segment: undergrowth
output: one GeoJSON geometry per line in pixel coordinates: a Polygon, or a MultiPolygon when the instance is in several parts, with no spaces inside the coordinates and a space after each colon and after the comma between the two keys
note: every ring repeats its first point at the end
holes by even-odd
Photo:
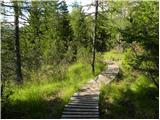
{"type": "Polygon", "coordinates": [[[127,51],[123,53],[121,53],[114,51],[110,51],[112,52],[105,53],[105,59],[108,60],[112,59],[118,62],[120,67],[120,72],[116,79],[106,86],[103,86],[101,90],[100,97],[99,106],[100,104],[100,116],[101,118],[114,119],[124,119],[128,118],[137,119],[141,118],[142,119],[151,119],[158,118],[159,108],[158,109],[159,101],[159,92],[155,85],[143,74],[133,69],[127,64],[126,58],[125,56],[130,53],[127,51]]]}
{"type": "MultiPolygon", "coordinates": [[[[54,76],[50,77],[43,77],[42,75],[44,74],[40,74],[42,79],[37,81],[38,77],[38,75],[36,79],[36,76],[32,77],[32,80],[27,80],[29,81],[24,82],[24,84],[20,86],[13,84],[15,85],[10,86],[10,89],[12,89],[12,95],[9,96],[8,101],[5,105],[5,106],[2,112],[2,118],[33,118],[31,119],[38,118],[60,118],[62,112],[64,107],[64,105],[68,103],[69,99],[73,94],[75,92],[79,89],[89,80],[95,78],[92,74],[91,67],[89,64],[86,64],[78,62],[73,64],[68,67],[65,77],[62,78],[64,79],[55,79],[55,77],[54,76]]],[[[100,72],[103,68],[104,65],[99,62],[95,65],[96,69],[96,75],[100,73],[100,72]]]]}

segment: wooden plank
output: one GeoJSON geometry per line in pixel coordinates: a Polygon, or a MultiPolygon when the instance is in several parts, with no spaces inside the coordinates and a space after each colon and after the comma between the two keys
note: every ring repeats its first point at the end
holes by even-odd
{"type": "Polygon", "coordinates": [[[62,115],[62,118],[98,118],[100,116],[98,115],[62,115]]]}
{"type": "Polygon", "coordinates": [[[105,77],[105,79],[99,78],[101,77],[94,79],[96,80],[92,80],[78,92],[73,95],[70,99],[70,102],[66,105],[62,114],[62,118],[70,119],[75,118],[81,119],[84,118],[96,118],[94,119],[99,118],[98,99],[99,101],[99,89],[102,83],[105,84],[109,83],[118,73],[119,71],[119,69],[114,66],[116,65],[108,65],[107,70],[104,71],[100,74],[105,77]]]}
{"type": "Polygon", "coordinates": [[[92,101],[98,101],[100,99],[97,97],[93,97],[95,98],[91,97],[92,98],[86,97],[88,98],[84,97],[72,97],[69,99],[74,100],[84,100],[89,101],[87,100],[92,101]]]}
{"type": "Polygon", "coordinates": [[[93,112],[95,111],[91,112],[87,112],[85,111],[81,112],[77,111],[79,112],[73,111],[75,112],[71,111],[73,112],[71,112],[67,111],[62,113],[63,115],[67,114],[80,115],[94,115],[92,114],[97,115],[99,115],[99,112],[93,112]]]}
{"type": "Polygon", "coordinates": [[[99,114],[98,116],[94,116],[90,115],[89,117],[89,115],[85,116],[81,115],[77,116],[79,115],[67,116],[63,115],[65,116],[62,115],[61,119],[98,119],[99,118],[99,114]]]}
{"type": "Polygon", "coordinates": [[[73,105],[82,106],[80,105],[85,106],[98,106],[98,103],[70,103],[67,105],[73,105]]]}
{"type": "Polygon", "coordinates": [[[74,96],[70,97],[73,98],[86,99],[99,99],[99,96],[89,96],[91,97],[87,96],[74,96]]]}
{"type": "Polygon", "coordinates": [[[95,98],[96,99],[92,98],[85,98],[81,97],[83,98],[75,97],[71,97],[70,100],[74,100],[83,101],[96,101],[94,102],[98,101],[98,97],[97,99],[95,98]]]}
{"type": "Polygon", "coordinates": [[[81,97],[92,98],[90,97],[95,98],[100,97],[97,95],[75,95],[71,97],[81,97]]]}
{"type": "Polygon", "coordinates": [[[88,104],[98,104],[98,101],[83,101],[73,100],[69,103],[74,103],[77,104],[75,103],[88,104]]]}
{"type": "Polygon", "coordinates": [[[79,103],[84,104],[82,103],[87,104],[98,104],[98,101],[91,101],[79,100],[73,100],[69,102],[72,103],[79,103]]]}
{"type": "Polygon", "coordinates": [[[80,105],[82,106],[78,105],[66,105],[65,108],[83,108],[94,109],[99,107],[97,106],[86,106],[82,105],[84,106],[80,105]]]}
{"type": "Polygon", "coordinates": [[[86,95],[78,95],[78,93],[72,96],[73,97],[100,97],[96,94],[92,94],[88,95],[90,94],[86,95]]]}
{"type": "Polygon", "coordinates": [[[100,74],[105,75],[106,75],[110,74],[115,75],[119,73],[117,72],[105,72],[100,74]]]}
{"type": "Polygon", "coordinates": [[[79,108],[66,108],[63,110],[68,111],[81,111],[79,112],[84,111],[91,112],[95,111],[93,112],[98,112],[98,111],[97,107],[96,109],[87,109],[81,108],[83,109],[79,108]]]}

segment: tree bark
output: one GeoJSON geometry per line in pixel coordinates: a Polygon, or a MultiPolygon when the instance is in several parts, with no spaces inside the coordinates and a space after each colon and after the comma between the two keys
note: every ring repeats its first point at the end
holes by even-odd
{"type": "Polygon", "coordinates": [[[93,56],[92,63],[92,71],[94,75],[95,73],[95,59],[96,49],[95,51],[96,43],[95,45],[96,41],[96,33],[97,29],[96,31],[97,27],[97,21],[98,7],[98,0],[95,0],[95,10],[94,23],[93,37],[93,45],[92,52],[93,56]]]}
{"type": "Polygon", "coordinates": [[[14,6],[14,10],[15,16],[14,14],[15,20],[14,18],[15,26],[15,47],[16,61],[16,69],[17,81],[18,83],[22,83],[23,79],[22,77],[21,64],[20,48],[19,39],[19,9],[18,2],[16,1],[13,2],[14,6]]]}

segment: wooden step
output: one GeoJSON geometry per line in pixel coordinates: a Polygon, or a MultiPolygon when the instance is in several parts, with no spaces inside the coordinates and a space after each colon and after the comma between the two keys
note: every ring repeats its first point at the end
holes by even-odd
{"type": "Polygon", "coordinates": [[[70,111],[76,111],[80,112],[84,111],[89,112],[98,112],[98,109],[96,108],[94,109],[90,109],[86,108],[88,109],[80,108],[64,108],[64,111],[67,111],[65,112],[70,111]]]}
{"type": "Polygon", "coordinates": [[[96,99],[100,97],[97,95],[92,96],[90,95],[75,95],[71,97],[82,98],[91,98],[96,99]]]}
{"type": "Polygon", "coordinates": [[[78,103],[83,104],[98,104],[98,101],[83,101],[74,100],[70,101],[70,103],[75,104],[80,104],[78,103]]]}
{"type": "Polygon", "coordinates": [[[78,105],[66,105],[65,108],[85,108],[89,109],[87,108],[92,109],[98,108],[98,106],[88,106],[82,105],[84,106],[80,105],[82,106],[78,105]]]}
{"type": "Polygon", "coordinates": [[[75,101],[82,101],[91,102],[89,101],[94,102],[98,101],[98,99],[88,98],[81,98],[75,97],[71,97],[70,100],[75,101]]]}
{"type": "Polygon", "coordinates": [[[98,118],[100,116],[98,115],[62,115],[63,120],[65,118],[98,118]]]}
{"type": "Polygon", "coordinates": [[[67,105],[71,105],[84,106],[98,106],[98,102],[96,103],[70,103],[67,105]]]}
{"type": "Polygon", "coordinates": [[[75,103],[76,105],[76,103],[79,104],[77,103],[84,104],[98,104],[98,101],[91,101],[79,100],[73,100],[69,102],[71,103],[75,103]]]}
{"type": "Polygon", "coordinates": [[[68,112],[63,112],[63,115],[69,114],[78,115],[99,115],[99,112],[96,112],[92,111],[94,112],[89,112],[85,111],[81,112],[77,111],[79,112],[73,111],[72,112],[66,111],[68,112]]]}
{"type": "Polygon", "coordinates": [[[88,95],[90,94],[86,95],[78,95],[78,93],[76,94],[74,94],[73,97],[100,97],[96,94],[94,94],[88,95]]]}
{"type": "Polygon", "coordinates": [[[77,99],[80,100],[98,100],[100,98],[98,97],[81,97],[75,96],[77,97],[71,97],[71,100],[77,99]]]}

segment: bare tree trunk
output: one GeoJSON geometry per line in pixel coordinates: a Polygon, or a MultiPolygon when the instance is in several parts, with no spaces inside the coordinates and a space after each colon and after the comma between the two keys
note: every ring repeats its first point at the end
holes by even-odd
{"type": "Polygon", "coordinates": [[[95,12],[94,21],[94,25],[93,38],[93,45],[92,52],[93,56],[92,65],[92,71],[94,75],[95,73],[95,56],[96,52],[95,49],[96,45],[95,47],[96,39],[96,33],[97,29],[96,31],[97,27],[97,21],[98,7],[98,0],[95,0],[95,12]]]}
{"type": "Polygon", "coordinates": [[[17,81],[18,83],[22,83],[22,79],[21,64],[21,60],[20,51],[19,36],[19,18],[18,20],[19,16],[19,11],[18,2],[16,1],[13,2],[14,5],[15,21],[14,20],[15,24],[15,45],[16,59],[16,69],[17,81]]]}

